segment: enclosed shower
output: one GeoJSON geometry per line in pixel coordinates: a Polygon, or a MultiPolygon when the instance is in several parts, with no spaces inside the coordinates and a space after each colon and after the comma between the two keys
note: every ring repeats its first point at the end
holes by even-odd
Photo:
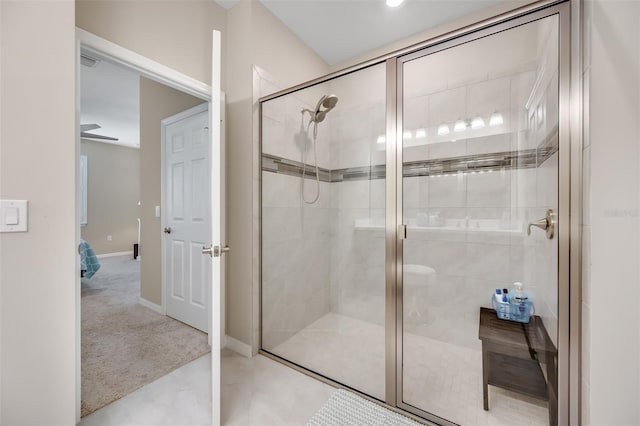
{"type": "Polygon", "coordinates": [[[293,367],[391,406],[442,424],[558,424],[559,378],[563,373],[563,300],[566,283],[561,263],[567,237],[564,167],[568,165],[564,150],[562,93],[568,81],[561,53],[568,41],[561,30],[567,9],[560,5],[419,49],[407,51],[261,99],[261,352],[293,367]],[[527,295],[531,318],[497,318],[496,290],[527,295]]]}

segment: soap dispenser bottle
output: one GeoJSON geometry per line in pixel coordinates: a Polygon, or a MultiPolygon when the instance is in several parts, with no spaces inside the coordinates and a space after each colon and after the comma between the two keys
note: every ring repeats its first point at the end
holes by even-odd
{"type": "Polygon", "coordinates": [[[511,309],[512,319],[519,322],[528,323],[531,315],[534,313],[534,305],[528,293],[524,289],[524,284],[520,282],[515,282],[514,287],[511,293],[510,303],[511,309]]]}

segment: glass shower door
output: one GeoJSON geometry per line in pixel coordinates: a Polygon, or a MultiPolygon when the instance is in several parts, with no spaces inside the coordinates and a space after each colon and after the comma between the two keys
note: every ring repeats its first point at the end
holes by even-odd
{"type": "Polygon", "coordinates": [[[262,102],[261,255],[261,348],[265,352],[329,379],[381,400],[385,398],[385,108],[386,101],[384,64],[379,64],[262,102]]]}
{"type": "Polygon", "coordinates": [[[552,232],[558,208],[558,125],[559,121],[558,56],[558,16],[552,16],[458,45],[401,59],[402,87],[402,223],[408,227],[402,249],[401,406],[460,424],[555,424],[557,420],[558,269],[558,237],[552,232]]]}

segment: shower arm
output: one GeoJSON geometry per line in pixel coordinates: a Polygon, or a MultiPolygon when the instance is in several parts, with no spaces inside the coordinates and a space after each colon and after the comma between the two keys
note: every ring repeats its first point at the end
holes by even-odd
{"type": "Polygon", "coordinates": [[[304,114],[305,112],[309,113],[310,119],[308,125],[309,128],[312,123],[313,123],[317,125],[316,117],[317,111],[313,111],[309,109],[305,108],[304,107],[301,111],[301,113],[304,120],[304,114]]]}

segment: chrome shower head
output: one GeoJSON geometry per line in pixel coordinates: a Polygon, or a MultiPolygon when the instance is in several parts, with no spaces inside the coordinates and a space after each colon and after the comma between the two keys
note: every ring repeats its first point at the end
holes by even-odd
{"type": "Polygon", "coordinates": [[[326,114],[335,107],[338,101],[338,97],[335,95],[324,95],[318,102],[315,111],[311,120],[317,123],[322,122],[326,118],[326,114]]]}
{"type": "Polygon", "coordinates": [[[319,123],[323,121],[326,117],[327,111],[329,110],[320,110],[315,113],[313,120],[315,123],[319,123]]]}
{"type": "Polygon", "coordinates": [[[321,100],[321,105],[328,110],[329,110],[333,109],[336,105],[338,101],[338,97],[337,96],[332,94],[333,95],[325,95],[321,100]]]}

